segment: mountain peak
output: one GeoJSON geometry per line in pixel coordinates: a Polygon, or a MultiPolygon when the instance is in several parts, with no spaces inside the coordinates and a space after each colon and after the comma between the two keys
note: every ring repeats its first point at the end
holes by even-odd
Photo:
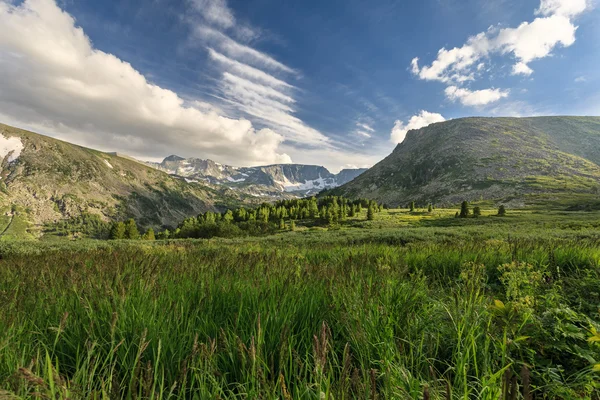
{"type": "Polygon", "coordinates": [[[175,162],[184,161],[185,159],[185,158],[175,155],[171,155],[167,157],[162,161],[165,162],[175,162]]]}
{"type": "Polygon", "coordinates": [[[390,155],[353,181],[335,190],[334,194],[352,197],[365,197],[393,206],[408,204],[413,201],[422,204],[454,205],[464,200],[471,201],[488,200],[521,206],[534,203],[569,201],[597,198],[600,188],[600,117],[473,118],[451,120],[408,132],[404,141],[396,147],[390,155]]]}

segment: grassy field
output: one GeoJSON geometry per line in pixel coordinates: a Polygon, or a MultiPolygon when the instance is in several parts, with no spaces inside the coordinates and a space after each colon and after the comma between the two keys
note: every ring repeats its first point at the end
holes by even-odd
{"type": "Polygon", "coordinates": [[[266,237],[227,239],[155,241],[37,241],[0,243],[0,384],[0,398],[201,399],[600,399],[600,238],[600,212],[509,211],[507,217],[494,217],[495,211],[484,209],[480,218],[456,219],[453,210],[415,211],[385,210],[366,222],[366,213],[331,228],[305,226],[266,237]]]}

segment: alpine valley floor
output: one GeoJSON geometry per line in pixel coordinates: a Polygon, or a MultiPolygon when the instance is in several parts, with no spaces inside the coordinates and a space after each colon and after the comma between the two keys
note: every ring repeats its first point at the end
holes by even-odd
{"type": "Polygon", "coordinates": [[[329,228],[301,226],[268,236],[231,239],[146,241],[67,240],[49,237],[40,241],[8,241],[0,243],[0,383],[0,398],[104,399],[599,399],[600,395],[600,211],[507,210],[505,218],[496,216],[496,208],[482,206],[481,217],[455,218],[456,209],[414,210],[383,210],[368,222],[365,211],[329,228]]]}

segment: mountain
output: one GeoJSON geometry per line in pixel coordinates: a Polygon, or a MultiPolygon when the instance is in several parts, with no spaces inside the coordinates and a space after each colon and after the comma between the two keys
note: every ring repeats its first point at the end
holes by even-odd
{"type": "Polygon", "coordinates": [[[186,217],[210,210],[223,210],[228,206],[235,206],[246,200],[243,196],[226,188],[210,188],[204,185],[187,183],[135,160],[78,146],[34,133],[0,124],[0,214],[4,222],[18,211],[32,227],[40,226],[46,223],[87,214],[95,214],[106,220],[133,217],[142,225],[156,227],[176,225],[186,217]]]}
{"type": "Polygon", "coordinates": [[[466,118],[437,123],[421,129],[408,132],[405,140],[385,159],[352,181],[332,191],[333,194],[374,199],[392,206],[406,205],[413,200],[420,204],[454,205],[462,201],[488,200],[518,207],[536,203],[577,204],[581,202],[600,202],[600,117],[537,117],[533,118],[466,118]]]}
{"type": "Polygon", "coordinates": [[[303,197],[316,194],[323,190],[337,187],[350,181],[366,171],[366,169],[344,169],[337,174],[333,174],[325,168],[321,166],[290,164],[284,164],[254,167],[236,167],[220,164],[213,161],[196,158],[185,159],[175,155],[166,158],[160,163],[149,163],[154,167],[175,176],[181,177],[190,182],[200,182],[216,187],[226,187],[247,195],[269,199],[303,197]]]}

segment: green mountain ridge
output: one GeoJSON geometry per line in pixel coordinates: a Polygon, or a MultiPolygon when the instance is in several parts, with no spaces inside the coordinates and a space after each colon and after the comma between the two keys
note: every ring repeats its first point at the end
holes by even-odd
{"type": "MultiPolygon", "coordinates": [[[[23,147],[16,159],[11,161],[14,156],[10,151],[1,158],[0,181],[0,212],[4,225],[11,223],[16,215],[29,224],[34,237],[42,225],[87,214],[98,215],[103,221],[133,217],[144,227],[175,226],[186,217],[208,211],[221,211],[228,207],[239,205],[244,199],[229,189],[218,190],[195,183],[188,183],[136,161],[116,155],[93,150],[20,129],[0,124],[0,134],[3,139],[18,138],[23,147]]],[[[0,226],[0,231],[8,228],[0,226]]]]}
{"type": "Polygon", "coordinates": [[[352,181],[327,193],[355,197],[365,197],[393,206],[403,206],[413,201],[422,204],[454,205],[464,200],[472,201],[487,200],[519,207],[540,203],[570,205],[600,201],[600,117],[472,118],[451,120],[408,132],[405,140],[385,159],[352,181]]]}

